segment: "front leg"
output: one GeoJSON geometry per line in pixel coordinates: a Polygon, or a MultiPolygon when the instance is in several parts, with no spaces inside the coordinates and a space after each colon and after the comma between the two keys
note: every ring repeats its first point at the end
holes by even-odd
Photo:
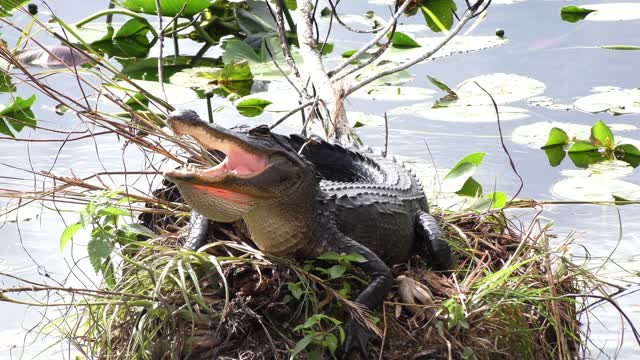
{"type": "Polygon", "coordinates": [[[424,258],[429,261],[434,268],[438,270],[449,270],[453,261],[449,244],[443,238],[440,226],[435,218],[430,214],[424,211],[418,211],[416,215],[415,229],[417,252],[424,258]]]}
{"type": "Polygon", "coordinates": [[[187,239],[183,247],[190,250],[195,251],[207,243],[208,237],[209,219],[203,215],[195,211],[192,211],[191,216],[187,238],[187,239]]]}
{"type": "MultiPolygon", "coordinates": [[[[327,250],[348,254],[355,253],[360,255],[367,261],[357,264],[370,278],[369,284],[358,296],[354,301],[365,306],[370,310],[374,310],[382,304],[386,295],[393,285],[393,280],[391,271],[387,265],[373,252],[366,247],[337,231],[337,236],[338,240],[329,245],[327,250]]],[[[361,354],[364,359],[368,358],[368,341],[372,335],[370,331],[352,317],[346,324],[346,338],[344,348],[346,357],[351,351],[356,350],[361,354]]]]}

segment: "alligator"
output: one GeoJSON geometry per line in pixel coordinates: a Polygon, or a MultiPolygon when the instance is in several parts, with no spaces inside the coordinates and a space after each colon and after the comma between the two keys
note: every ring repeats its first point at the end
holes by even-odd
{"type": "MultiPolygon", "coordinates": [[[[416,253],[429,260],[434,269],[448,270],[452,260],[448,243],[444,240],[437,221],[429,214],[427,201],[419,180],[399,162],[371,151],[347,148],[320,140],[293,135],[287,136],[274,133],[265,124],[243,132],[235,132],[201,120],[196,112],[189,110],[176,110],[168,116],[167,123],[177,136],[190,136],[209,153],[224,153],[224,159],[214,167],[202,168],[190,165],[164,172],[164,176],[176,185],[185,201],[193,210],[186,247],[196,251],[206,241],[209,220],[228,223],[243,219],[256,246],[264,253],[295,258],[315,257],[327,252],[361,255],[366,261],[357,264],[370,279],[368,286],[354,300],[372,310],[379,307],[394,283],[389,266],[404,262],[416,253]]],[[[352,317],[346,324],[345,355],[357,350],[366,358],[371,332],[352,317]]]]}

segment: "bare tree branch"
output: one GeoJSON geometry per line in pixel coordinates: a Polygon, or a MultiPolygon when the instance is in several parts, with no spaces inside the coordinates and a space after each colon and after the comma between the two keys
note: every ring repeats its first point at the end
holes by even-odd
{"type": "MultiPolygon", "coordinates": [[[[282,50],[285,57],[286,61],[295,77],[301,80],[301,76],[297,66],[291,52],[286,36],[286,31],[284,23],[284,11],[283,9],[285,5],[283,0],[277,0],[275,3],[276,9],[275,14],[272,12],[272,15],[276,21],[280,43],[281,43],[282,50]]],[[[266,3],[270,11],[272,11],[268,1],[266,3]]]]}
{"type": "Polygon", "coordinates": [[[331,74],[335,75],[336,74],[345,68],[368,50],[374,46],[388,33],[391,28],[395,26],[399,17],[403,14],[406,9],[413,1],[411,0],[405,0],[403,4],[397,10],[384,28],[372,39],[360,49],[341,64],[331,71],[331,74]]]}
{"type": "Polygon", "coordinates": [[[314,6],[312,1],[308,0],[303,0],[299,7],[300,20],[298,24],[297,31],[301,55],[305,61],[305,70],[309,77],[311,84],[315,89],[320,102],[324,105],[328,113],[331,118],[326,120],[323,124],[325,129],[333,129],[335,134],[326,133],[325,135],[333,135],[345,145],[352,143],[349,137],[348,123],[346,119],[346,112],[341,104],[344,96],[338,93],[334,88],[324,67],[321,54],[318,48],[318,44],[314,36],[313,25],[313,20],[314,6]]]}
{"type": "Polygon", "coordinates": [[[437,44],[431,49],[425,53],[411,60],[385,71],[378,73],[367,78],[351,87],[346,91],[345,96],[347,96],[378,79],[406,69],[431,57],[459,33],[469,20],[478,15],[475,11],[476,7],[472,8],[468,8],[458,24],[437,44]]]}
{"type": "Polygon", "coordinates": [[[332,9],[332,14],[336,19],[339,24],[349,31],[356,33],[375,33],[382,30],[384,28],[376,28],[368,30],[362,30],[356,29],[344,23],[339,17],[336,9],[338,4],[334,4],[333,1],[330,0],[328,1],[332,9]]]}

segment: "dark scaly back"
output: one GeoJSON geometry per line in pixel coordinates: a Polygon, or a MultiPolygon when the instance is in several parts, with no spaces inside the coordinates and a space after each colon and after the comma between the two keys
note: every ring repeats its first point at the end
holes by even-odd
{"type": "Polygon", "coordinates": [[[394,159],[381,156],[368,149],[351,150],[323,141],[311,141],[292,134],[290,141],[292,148],[297,149],[306,160],[313,164],[319,177],[320,195],[319,201],[335,215],[335,221],[340,231],[373,251],[386,262],[390,264],[406,261],[413,251],[415,215],[420,210],[427,210],[427,203],[421,184],[414,174],[394,159]]]}
{"type": "Polygon", "coordinates": [[[320,179],[322,190],[329,194],[337,197],[354,195],[360,192],[365,192],[371,195],[391,195],[400,199],[412,199],[425,197],[422,186],[412,170],[405,168],[404,164],[396,161],[394,157],[388,158],[375,153],[368,148],[353,150],[321,140],[313,140],[309,142],[306,138],[296,135],[291,135],[288,140],[294,150],[300,152],[305,159],[313,164],[320,179]],[[299,151],[304,146],[303,151],[299,151]]]}

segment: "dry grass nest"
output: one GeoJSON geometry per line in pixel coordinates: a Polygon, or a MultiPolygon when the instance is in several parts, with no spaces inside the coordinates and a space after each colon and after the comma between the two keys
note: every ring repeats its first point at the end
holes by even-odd
{"type": "Polygon", "coordinates": [[[428,359],[573,358],[584,342],[579,326],[576,294],[599,285],[597,280],[564,258],[568,243],[550,250],[546,228],[535,219],[526,229],[519,229],[506,218],[502,210],[482,213],[436,213],[457,257],[457,268],[447,273],[434,273],[419,257],[392,269],[397,281],[381,309],[369,315],[350,300],[363,286],[362,274],[343,259],[310,260],[304,263],[266,256],[253,248],[240,226],[220,225],[214,233],[211,243],[196,253],[180,249],[187,219],[178,217],[158,223],[162,236],[121,249],[118,281],[111,293],[80,309],[78,319],[84,325],[67,335],[87,353],[97,358],[132,359],[245,359],[332,358],[339,350],[343,321],[354,315],[379,332],[370,346],[370,358],[393,359],[428,359]]]}

